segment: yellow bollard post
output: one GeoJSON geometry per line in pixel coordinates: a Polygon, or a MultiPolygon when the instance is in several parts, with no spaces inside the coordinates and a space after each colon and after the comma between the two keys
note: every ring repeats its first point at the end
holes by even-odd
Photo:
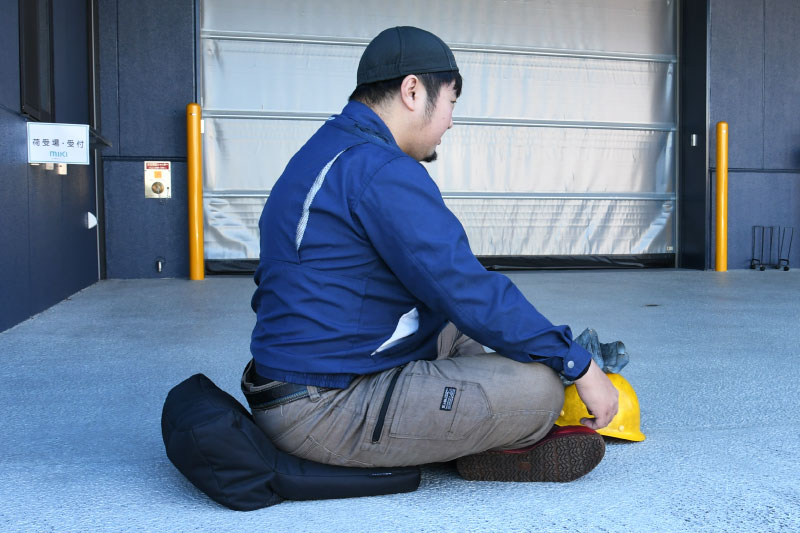
{"type": "Polygon", "coordinates": [[[717,175],[716,186],[716,271],[721,272],[727,271],[727,263],[728,211],[727,207],[728,195],[728,124],[724,122],[718,122],[716,128],[717,141],[716,156],[716,171],[717,175]]]}
{"type": "Polygon", "coordinates": [[[190,280],[204,280],[204,237],[202,195],[202,156],[201,123],[202,114],[200,106],[196,103],[189,103],[186,108],[187,130],[187,164],[188,170],[187,175],[188,204],[190,280]]]}

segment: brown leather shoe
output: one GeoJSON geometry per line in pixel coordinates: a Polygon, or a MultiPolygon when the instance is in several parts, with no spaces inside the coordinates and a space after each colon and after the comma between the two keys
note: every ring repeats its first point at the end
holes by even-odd
{"type": "Polygon", "coordinates": [[[493,481],[509,481],[528,482],[533,481],[566,482],[574,480],[588,473],[599,464],[605,454],[605,443],[602,436],[593,430],[582,426],[556,426],[540,441],[529,447],[513,450],[489,451],[467,456],[457,459],[457,468],[461,476],[468,480],[493,481]]]}

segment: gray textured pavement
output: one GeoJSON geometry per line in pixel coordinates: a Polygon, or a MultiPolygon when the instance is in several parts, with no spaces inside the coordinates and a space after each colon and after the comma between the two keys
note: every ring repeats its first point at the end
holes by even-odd
{"type": "Polygon", "coordinates": [[[424,467],[421,487],[414,493],[359,499],[285,503],[250,513],[230,511],[214,503],[189,484],[166,458],[160,433],[160,410],[168,389],[195,372],[202,372],[243,402],[238,386],[239,372],[248,359],[248,341],[254,318],[248,302],[254,286],[250,277],[213,277],[201,282],[178,280],[103,281],[0,335],[0,531],[221,531],[324,532],[499,531],[800,531],[800,410],[797,405],[800,376],[800,272],[742,270],[725,273],[668,270],[515,272],[509,274],[529,299],[554,322],[570,324],[576,334],[589,325],[599,332],[601,341],[624,339],[632,361],[622,372],[637,391],[642,408],[642,428],[648,439],[641,443],[609,444],[604,461],[590,475],[570,484],[521,484],[465,482],[449,464],[424,467]]]}

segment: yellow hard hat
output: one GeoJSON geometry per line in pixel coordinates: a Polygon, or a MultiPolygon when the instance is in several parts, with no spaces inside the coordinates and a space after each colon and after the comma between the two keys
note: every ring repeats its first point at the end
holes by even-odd
{"type": "MultiPolygon", "coordinates": [[[[598,431],[601,435],[638,442],[645,440],[645,436],[640,429],[640,411],[638,399],[634,390],[628,381],[620,375],[613,374],[606,374],[619,393],[619,407],[618,412],[608,426],[598,431]]],[[[580,425],[581,418],[591,418],[585,405],[579,396],[575,385],[573,384],[565,388],[565,401],[559,418],[555,423],[560,426],[580,425]]]]}

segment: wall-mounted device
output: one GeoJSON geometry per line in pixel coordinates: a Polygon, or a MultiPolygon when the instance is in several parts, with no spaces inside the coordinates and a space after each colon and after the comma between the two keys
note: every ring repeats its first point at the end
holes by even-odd
{"type": "Polygon", "coordinates": [[[144,161],[144,174],[145,198],[171,198],[171,162],[167,161],[144,161]]]}

